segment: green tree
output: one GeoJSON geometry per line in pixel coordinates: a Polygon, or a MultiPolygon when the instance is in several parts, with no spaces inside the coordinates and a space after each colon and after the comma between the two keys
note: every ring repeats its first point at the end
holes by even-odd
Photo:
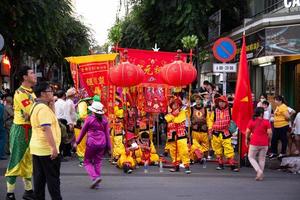
{"type": "MultiPolygon", "coordinates": [[[[25,54],[41,60],[42,65],[46,63],[50,63],[50,65],[54,63],[60,64],[62,61],[64,56],[69,55],[79,54],[87,51],[90,41],[88,28],[83,25],[77,20],[72,17],[72,9],[70,0],[12,0],[0,0],[0,32],[4,37],[6,45],[5,50],[9,56],[12,64],[11,73],[11,77],[14,77],[17,73],[22,62],[23,57],[25,54]]],[[[14,88],[14,84],[12,81],[12,88],[14,88]]]]}

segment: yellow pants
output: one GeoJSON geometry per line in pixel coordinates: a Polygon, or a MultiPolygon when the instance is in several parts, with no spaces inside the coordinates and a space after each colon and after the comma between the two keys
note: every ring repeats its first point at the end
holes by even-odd
{"type": "Polygon", "coordinates": [[[113,142],[112,140],[113,144],[112,142],[113,146],[113,157],[114,159],[118,159],[125,150],[123,142],[123,136],[121,135],[117,135],[119,136],[113,136],[113,142]]]}
{"type": "Polygon", "coordinates": [[[223,138],[222,134],[218,134],[220,135],[218,136],[213,135],[212,138],[212,147],[217,158],[218,157],[222,157],[223,155],[227,158],[233,158],[234,156],[234,150],[231,143],[231,138],[223,139],[223,138]]]}
{"type": "MultiPolygon", "coordinates": [[[[86,144],[87,135],[85,135],[82,140],[80,144],[76,146],[78,147],[77,148],[76,153],[79,158],[83,158],[85,154],[86,144]]],[[[75,137],[77,138],[79,137],[81,129],[75,128],[74,127],[75,137]]]]}
{"type": "Polygon", "coordinates": [[[188,165],[190,164],[189,149],[188,151],[187,139],[185,138],[183,139],[181,139],[177,140],[177,161],[176,158],[176,141],[170,142],[167,143],[171,158],[172,158],[173,163],[181,161],[183,165],[188,165]]]}
{"type": "Polygon", "coordinates": [[[132,169],[135,168],[136,164],[136,163],[131,153],[128,155],[126,155],[125,151],[120,157],[117,162],[117,166],[122,169],[124,164],[127,163],[129,163],[131,169],[132,167],[132,169]]]}
{"type": "Polygon", "coordinates": [[[196,151],[200,151],[202,154],[203,157],[203,151],[199,150],[201,149],[201,145],[194,139],[193,138],[193,143],[191,147],[190,148],[190,152],[189,156],[190,154],[190,159],[194,161],[198,160],[199,159],[196,155],[195,153],[196,151]]]}
{"type": "Polygon", "coordinates": [[[196,144],[202,153],[207,152],[209,149],[209,143],[208,134],[204,132],[200,132],[192,131],[193,144],[197,143],[199,144],[196,144]]]}

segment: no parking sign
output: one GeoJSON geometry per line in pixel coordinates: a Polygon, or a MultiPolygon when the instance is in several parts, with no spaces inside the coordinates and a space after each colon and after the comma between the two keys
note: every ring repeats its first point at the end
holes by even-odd
{"type": "Polygon", "coordinates": [[[234,41],[227,37],[223,37],[225,38],[221,38],[216,41],[213,46],[213,53],[215,57],[215,58],[224,63],[229,61],[233,59],[235,57],[236,53],[236,46],[234,41]]]}

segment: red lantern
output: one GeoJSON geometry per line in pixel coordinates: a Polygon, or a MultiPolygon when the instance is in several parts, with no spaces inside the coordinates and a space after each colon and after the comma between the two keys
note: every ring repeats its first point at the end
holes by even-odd
{"type": "Polygon", "coordinates": [[[1,74],[6,76],[10,76],[10,72],[11,66],[10,62],[7,56],[5,55],[3,55],[1,62],[2,67],[1,68],[1,74]]]}
{"type": "Polygon", "coordinates": [[[124,87],[130,87],[138,84],[142,82],[144,77],[144,73],[142,69],[137,66],[132,64],[127,61],[125,62],[123,62],[116,67],[111,68],[109,74],[110,81],[115,85],[117,86],[124,87]]]}
{"type": "Polygon", "coordinates": [[[161,70],[161,75],[163,79],[167,84],[178,87],[187,85],[193,82],[195,79],[197,75],[197,71],[196,70],[193,66],[192,64],[187,63],[180,60],[179,61],[180,57],[178,54],[177,59],[179,60],[177,60],[172,63],[165,65],[164,66],[161,70]]]}

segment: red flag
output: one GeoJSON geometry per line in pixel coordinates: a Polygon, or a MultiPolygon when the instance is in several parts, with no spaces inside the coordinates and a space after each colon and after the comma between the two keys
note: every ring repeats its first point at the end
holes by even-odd
{"type": "Polygon", "coordinates": [[[247,148],[245,144],[245,133],[247,126],[248,123],[252,116],[253,112],[252,92],[251,91],[250,80],[247,61],[246,52],[245,36],[243,33],[243,41],[242,46],[239,63],[239,68],[236,87],[235,92],[235,96],[232,113],[232,117],[242,134],[241,145],[242,143],[241,157],[243,158],[246,154],[248,149],[247,148]]]}

